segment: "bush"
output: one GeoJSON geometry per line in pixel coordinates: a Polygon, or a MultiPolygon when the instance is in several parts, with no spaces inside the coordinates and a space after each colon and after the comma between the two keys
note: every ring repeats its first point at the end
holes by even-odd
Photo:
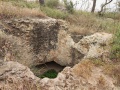
{"type": "Polygon", "coordinates": [[[59,0],[46,0],[46,3],[45,1],[46,6],[49,6],[47,7],[53,8],[59,6],[59,0]]]}
{"type": "Polygon", "coordinates": [[[120,27],[115,34],[114,37],[113,41],[114,39],[111,51],[111,57],[112,59],[116,59],[116,60],[120,58],[120,27]]]}
{"type": "Polygon", "coordinates": [[[68,15],[68,13],[61,12],[61,11],[56,9],[52,9],[48,7],[41,7],[41,9],[47,16],[58,19],[65,19],[68,15]]]}
{"type": "Polygon", "coordinates": [[[66,0],[64,0],[64,3],[66,8],[68,12],[69,13],[73,13],[74,11],[74,6],[72,1],[69,1],[69,2],[66,0]]]}

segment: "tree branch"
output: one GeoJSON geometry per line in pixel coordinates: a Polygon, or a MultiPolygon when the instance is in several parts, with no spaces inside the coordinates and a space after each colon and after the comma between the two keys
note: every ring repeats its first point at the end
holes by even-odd
{"type": "Polygon", "coordinates": [[[104,9],[105,6],[113,1],[114,0],[110,0],[111,1],[107,2],[109,0],[106,0],[106,2],[101,6],[101,10],[98,12],[100,16],[101,14],[102,16],[102,13],[104,9]]]}

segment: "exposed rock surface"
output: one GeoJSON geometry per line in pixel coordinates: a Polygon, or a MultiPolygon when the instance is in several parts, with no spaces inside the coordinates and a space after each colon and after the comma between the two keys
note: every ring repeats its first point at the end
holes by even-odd
{"type": "Polygon", "coordinates": [[[29,68],[20,64],[16,62],[8,61],[10,62],[1,62],[0,65],[1,63],[0,68],[0,90],[39,90],[41,89],[37,89],[41,87],[37,86],[37,82],[39,79],[35,76],[34,75],[30,70],[29,68]]]}
{"type": "Polygon", "coordinates": [[[110,44],[112,41],[112,34],[107,34],[109,33],[100,32],[102,33],[95,33],[92,35],[83,37],[79,42],[74,45],[75,49],[76,49],[80,52],[85,55],[84,58],[96,58],[102,55],[103,53],[108,52],[108,48],[110,44]]]}
{"type": "MultiPolygon", "coordinates": [[[[32,63],[29,64],[35,65],[42,64],[47,62],[54,61],[59,64],[63,66],[74,65],[79,62],[82,58],[94,58],[102,56],[104,53],[108,52],[107,49],[112,39],[112,35],[107,33],[96,33],[92,35],[86,36],[77,35],[71,36],[73,35],[69,34],[67,24],[63,21],[50,18],[45,19],[31,18],[25,18],[21,19],[15,19],[2,21],[1,27],[1,31],[5,32],[7,34],[6,36],[14,35],[11,37],[11,43],[17,43],[16,46],[16,47],[21,48],[15,52],[11,52],[13,53],[9,55],[11,55],[15,56],[15,55],[20,57],[23,56],[30,57],[25,60],[32,63]],[[24,56],[23,54],[19,55],[13,54],[17,52],[18,53],[22,53],[26,52],[26,53],[24,56]],[[23,46],[27,51],[21,49],[23,46]],[[12,40],[13,37],[17,40],[12,40]],[[27,55],[27,52],[28,53],[30,54],[27,55]],[[15,41],[17,42],[12,42],[15,41]]],[[[0,39],[1,40],[0,42],[2,43],[8,41],[6,40],[0,39]]],[[[22,58],[19,62],[23,64],[27,63],[25,62],[21,62],[22,60],[22,58]]],[[[7,56],[9,53],[8,52],[2,56],[7,56]]],[[[19,60],[19,58],[15,58],[14,60],[19,60]]],[[[4,47],[4,44],[3,43],[0,47],[3,45],[4,47]]],[[[8,49],[9,44],[8,46],[6,46],[8,49]]],[[[12,50],[16,49],[14,48],[15,49],[10,49],[12,50]]]]}
{"type": "Polygon", "coordinates": [[[53,79],[43,78],[45,79],[40,79],[35,76],[34,75],[30,70],[30,69],[16,62],[8,61],[10,62],[7,62],[1,63],[0,68],[0,89],[3,90],[116,90],[114,84],[113,80],[109,77],[103,74],[101,69],[97,68],[90,63],[89,61],[85,61],[78,64],[73,67],[74,68],[67,67],[60,73],[58,74],[57,78],[53,79]],[[85,70],[87,71],[84,71],[85,70]]]}
{"type": "MultiPolygon", "coordinates": [[[[30,18],[26,18],[22,19],[15,19],[2,21],[2,24],[0,24],[2,26],[1,29],[4,32],[9,35],[13,35],[13,36],[18,38],[18,42],[19,41],[25,45],[22,46],[25,46],[30,47],[28,51],[28,52],[32,52],[33,57],[32,60],[34,57],[34,65],[41,64],[48,62],[53,61],[57,62],[59,65],[59,60],[63,59],[56,56],[58,55],[58,54],[56,50],[61,45],[58,45],[59,36],[59,32],[65,32],[67,29],[68,31],[67,26],[65,22],[61,20],[52,19],[50,18],[46,19],[30,18]]],[[[65,63],[63,63],[63,65],[68,65],[65,63]]],[[[16,45],[19,47],[20,47],[20,45],[16,45]]],[[[1,43],[3,43],[2,40],[1,43]]],[[[6,40],[5,41],[6,43],[6,40]]],[[[27,55],[26,56],[27,58],[27,55]]]]}

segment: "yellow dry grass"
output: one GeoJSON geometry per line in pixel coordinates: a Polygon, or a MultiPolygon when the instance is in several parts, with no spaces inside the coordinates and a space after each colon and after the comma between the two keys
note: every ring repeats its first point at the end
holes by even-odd
{"type": "Polygon", "coordinates": [[[103,86],[104,86],[106,82],[103,76],[100,76],[98,79],[98,85],[103,86]]]}
{"type": "Polygon", "coordinates": [[[40,10],[36,8],[36,9],[22,8],[11,5],[13,4],[9,2],[0,2],[0,18],[7,18],[20,17],[45,17],[45,13],[44,15],[40,10]]]}
{"type": "Polygon", "coordinates": [[[105,74],[106,74],[110,76],[116,80],[116,83],[115,84],[120,86],[120,63],[116,64],[112,64],[104,66],[104,70],[103,70],[105,74]]]}
{"type": "Polygon", "coordinates": [[[90,60],[84,60],[82,61],[78,64],[73,67],[73,71],[76,75],[84,78],[87,79],[91,76],[92,70],[93,66],[94,68],[93,62],[92,64],[90,60]]]}
{"type": "Polygon", "coordinates": [[[69,15],[67,19],[66,19],[70,24],[69,28],[70,27],[69,31],[72,33],[82,34],[83,35],[90,34],[96,32],[96,28],[99,26],[96,22],[96,17],[94,15],[87,13],[83,13],[85,12],[79,13],[79,12],[72,15],[69,15]]]}
{"type": "Polygon", "coordinates": [[[120,24],[120,22],[116,21],[113,19],[109,18],[99,17],[95,14],[93,14],[86,12],[82,12],[78,11],[75,13],[76,14],[70,15],[66,18],[66,21],[68,21],[70,25],[69,28],[70,26],[69,32],[72,33],[78,34],[87,35],[97,32],[103,32],[114,33],[120,24]]]}

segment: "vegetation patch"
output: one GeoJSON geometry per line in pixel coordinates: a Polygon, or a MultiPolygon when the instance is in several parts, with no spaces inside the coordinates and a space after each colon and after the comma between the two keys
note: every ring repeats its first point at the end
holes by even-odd
{"type": "Polygon", "coordinates": [[[47,16],[58,19],[63,19],[67,18],[68,14],[69,13],[65,13],[61,11],[54,8],[55,9],[47,7],[42,7],[41,5],[41,11],[45,13],[47,16]]]}
{"type": "Polygon", "coordinates": [[[106,65],[104,68],[103,72],[108,75],[112,77],[112,78],[116,80],[115,84],[120,86],[120,63],[116,64],[114,64],[106,65]]]}
{"type": "Polygon", "coordinates": [[[69,14],[70,13],[74,13],[74,5],[72,1],[63,0],[66,8],[69,14]]]}
{"type": "Polygon", "coordinates": [[[41,18],[45,17],[45,14],[42,13],[39,8],[32,8],[34,7],[32,3],[26,3],[25,5],[25,3],[21,1],[21,3],[11,2],[1,2],[0,0],[0,18],[6,18],[4,19],[8,18],[12,18],[17,17],[15,18],[24,17],[41,17],[41,18]]]}
{"type": "Polygon", "coordinates": [[[58,74],[54,69],[51,69],[45,72],[40,76],[38,77],[43,78],[47,77],[50,78],[56,78],[58,74]]]}
{"type": "Polygon", "coordinates": [[[13,6],[15,6],[23,8],[31,8],[29,9],[35,8],[39,8],[40,4],[39,6],[39,3],[33,2],[28,2],[24,0],[2,0],[7,3],[7,2],[12,3],[13,6]]]}
{"type": "Polygon", "coordinates": [[[116,20],[120,20],[120,13],[114,12],[106,12],[103,17],[107,18],[111,18],[116,20]]]}
{"type": "MultiPolygon", "coordinates": [[[[119,59],[120,57],[120,29],[118,29],[115,34],[114,37],[113,41],[114,39],[113,44],[111,50],[111,56],[110,54],[111,58],[111,59],[119,61],[118,60],[120,61],[119,59]]],[[[120,26],[119,25],[119,27],[120,27],[120,26]]]]}
{"type": "Polygon", "coordinates": [[[97,66],[104,66],[105,65],[105,61],[104,63],[101,59],[93,59],[91,60],[94,65],[97,66]]]}
{"type": "Polygon", "coordinates": [[[85,60],[81,61],[81,63],[79,63],[73,67],[73,71],[76,75],[84,78],[87,79],[91,76],[92,69],[94,68],[94,64],[89,60],[85,60]]]}
{"type": "Polygon", "coordinates": [[[60,65],[53,61],[49,62],[44,63],[46,64],[42,64],[38,65],[40,64],[33,66],[30,67],[32,72],[38,77],[41,78],[47,77],[50,78],[56,78],[58,73],[62,71],[65,67],[60,65]]]}
{"type": "Polygon", "coordinates": [[[58,6],[59,6],[60,2],[59,4],[59,0],[45,0],[45,3],[47,7],[54,8],[58,6]]]}

